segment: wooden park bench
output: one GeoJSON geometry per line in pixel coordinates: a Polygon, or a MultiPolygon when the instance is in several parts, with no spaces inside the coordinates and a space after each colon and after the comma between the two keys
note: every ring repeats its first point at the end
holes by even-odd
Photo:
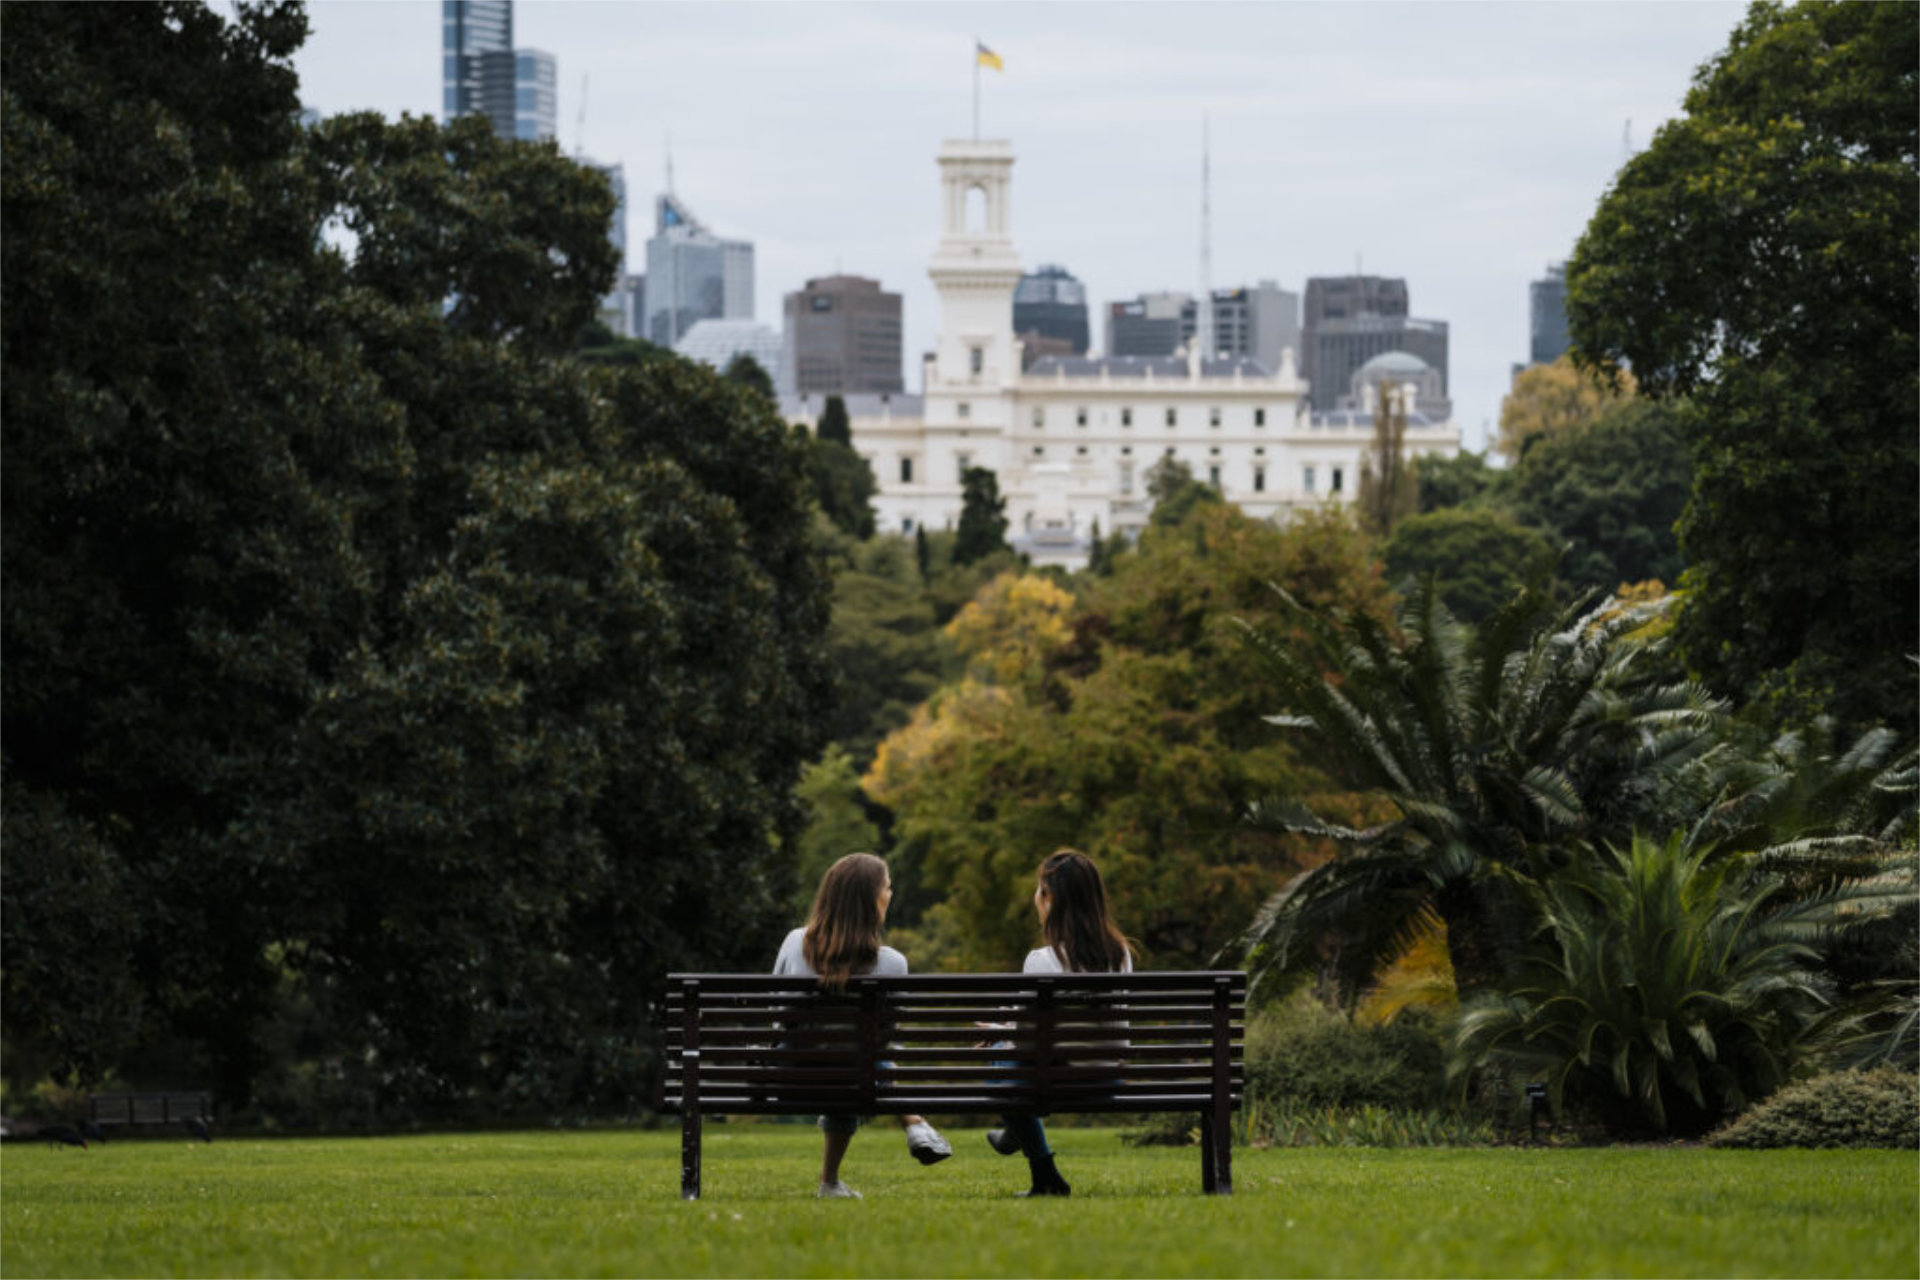
{"type": "Polygon", "coordinates": [[[119,1125],[176,1125],[195,1120],[210,1124],[213,1118],[212,1096],[206,1092],[177,1091],[173,1092],[121,1092],[91,1094],[87,1103],[87,1119],[100,1126],[119,1125]]]}
{"type": "Polygon", "coordinates": [[[702,1118],[708,1114],[931,1114],[1200,1113],[1202,1188],[1211,1194],[1231,1194],[1231,1112],[1242,1096],[1245,975],[1237,970],[1116,974],[950,974],[853,978],[843,995],[825,992],[813,978],[684,973],[669,975],[665,1106],[683,1118],[682,1196],[691,1200],[700,1194],[702,1118]]]}

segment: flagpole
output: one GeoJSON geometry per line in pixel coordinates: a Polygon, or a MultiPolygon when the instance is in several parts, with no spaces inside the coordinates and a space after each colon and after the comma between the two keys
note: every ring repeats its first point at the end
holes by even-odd
{"type": "Polygon", "coordinates": [[[980,61],[979,52],[980,42],[976,36],[976,48],[973,55],[973,140],[979,141],[979,105],[980,61]]]}

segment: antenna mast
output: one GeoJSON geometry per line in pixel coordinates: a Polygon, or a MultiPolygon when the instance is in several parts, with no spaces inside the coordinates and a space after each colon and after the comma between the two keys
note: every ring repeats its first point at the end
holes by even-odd
{"type": "Polygon", "coordinates": [[[589,75],[583,72],[580,104],[577,121],[575,154],[577,159],[584,155],[584,132],[587,116],[589,75]]]}
{"type": "Polygon", "coordinates": [[[1202,195],[1200,253],[1200,295],[1196,302],[1196,342],[1202,361],[1215,356],[1214,320],[1210,286],[1211,274],[1210,154],[1210,115],[1203,112],[1202,195]]]}

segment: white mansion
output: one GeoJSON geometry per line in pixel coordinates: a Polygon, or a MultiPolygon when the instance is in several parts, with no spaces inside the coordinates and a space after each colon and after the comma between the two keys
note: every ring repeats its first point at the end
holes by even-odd
{"type": "MultiPolygon", "coordinates": [[[[1164,456],[1176,458],[1255,518],[1283,520],[1293,512],[1349,500],[1357,493],[1362,455],[1372,439],[1370,380],[1399,379],[1410,357],[1376,359],[1355,378],[1359,409],[1313,417],[1290,349],[1273,372],[1245,358],[1203,359],[1197,350],[1172,358],[1045,357],[1025,371],[1012,327],[1012,298],[1023,271],[1012,242],[1010,213],[1011,143],[1002,140],[947,141],[941,146],[942,234],[929,269],[940,297],[941,320],[936,349],[926,359],[922,397],[848,396],[854,447],[869,462],[879,486],[875,506],[878,529],[902,533],[955,526],[961,509],[961,472],[972,466],[995,471],[1009,521],[1009,540],[1037,564],[1084,565],[1092,532],[1137,531],[1147,523],[1146,473],[1164,456]]],[[[1461,435],[1456,425],[1409,413],[1408,454],[1458,453],[1461,435]]],[[[788,400],[789,411],[812,420],[822,406],[788,400]]]]}

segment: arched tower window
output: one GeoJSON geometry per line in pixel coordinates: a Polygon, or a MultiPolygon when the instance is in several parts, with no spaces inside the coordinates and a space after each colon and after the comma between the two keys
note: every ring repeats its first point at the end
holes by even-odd
{"type": "Polygon", "coordinates": [[[968,235],[985,235],[988,231],[988,195],[984,186],[976,184],[968,187],[965,193],[964,227],[968,235]]]}

